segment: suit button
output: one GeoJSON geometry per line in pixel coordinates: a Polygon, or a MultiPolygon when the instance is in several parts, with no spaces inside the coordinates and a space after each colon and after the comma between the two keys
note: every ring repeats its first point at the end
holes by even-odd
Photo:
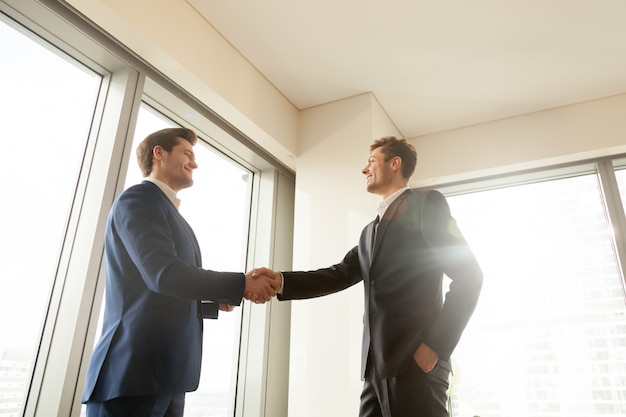
{"type": "Polygon", "coordinates": [[[376,282],[375,280],[371,280],[370,283],[371,286],[373,286],[377,283],[376,282]]]}

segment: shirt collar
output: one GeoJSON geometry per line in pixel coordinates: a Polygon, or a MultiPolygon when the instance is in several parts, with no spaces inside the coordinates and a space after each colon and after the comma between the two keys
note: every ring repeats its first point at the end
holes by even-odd
{"type": "Polygon", "coordinates": [[[143,179],[153,183],[163,192],[176,208],[178,208],[181,200],[177,198],[177,193],[173,189],[163,182],[155,178],[150,177],[146,177],[143,179]]]}
{"type": "Polygon", "coordinates": [[[403,193],[410,188],[407,186],[402,188],[401,188],[392,194],[384,200],[380,202],[377,211],[378,214],[380,219],[382,219],[388,207],[403,193]]]}

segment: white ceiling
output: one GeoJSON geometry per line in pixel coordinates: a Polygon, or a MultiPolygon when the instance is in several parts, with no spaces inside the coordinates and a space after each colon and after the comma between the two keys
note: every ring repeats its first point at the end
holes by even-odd
{"type": "Polygon", "coordinates": [[[626,0],[438,0],[313,0],[186,0],[197,10],[254,66],[300,110],[366,92],[372,92],[401,132],[407,138],[618,94],[626,92],[626,0]]]}

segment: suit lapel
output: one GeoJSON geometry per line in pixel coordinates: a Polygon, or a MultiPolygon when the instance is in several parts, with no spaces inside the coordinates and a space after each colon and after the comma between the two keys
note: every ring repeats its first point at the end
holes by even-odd
{"type": "Polygon", "coordinates": [[[197,266],[202,266],[201,253],[198,241],[191,227],[180,213],[173,203],[157,185],[150,181],[145,180],[141,183],[149,185],[158,189],[160,194],[165,201],[167,205],[173,213],[174,216],[189,236],[190,239],[193,243],[195,254],[196,262],[197,266]]]}
{"type": "MultiPolygon", "coordinates": [[[[376,228],[379,222],[374,219],[366,228],[366,232],[367,252],[370,261],[370,265],[373,258],[374,249],[375,243],[376,228]]],[[[378,215],[377,218],[378,220],[378,215]]]]}
{"type": "MultiPolygon", "coordinates": [[[[372,247],[371,258],[371,262],[372,264],[388,227],[390,223],[395,217],[397,211],[407,197],[414,192],[410,189],[404,192],[397,198],[393,202],[387,209],[383,217],[379,222],[374,243],[372,247]]],[[[371,232],[373,233],[374,228],[371,228],[371,232]]]]}
{"type": "Polygon", "coordinates": [[[202,266],[201,253],[198,241],[191,227],[180,213],[176,209],[176,215],[179,220],[183,225],[190,238],[193,243],[194,247],[197,266],[202,266]]]}

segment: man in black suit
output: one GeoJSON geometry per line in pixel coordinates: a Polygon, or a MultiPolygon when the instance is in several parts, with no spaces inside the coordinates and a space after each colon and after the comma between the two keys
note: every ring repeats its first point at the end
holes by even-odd
{"type": "MultiPolygon", "coordinates": [[[[304,299],[331,294],[363,280],[365,292],[364,327],[362,349],[362,376],[364,383],[360,405],[360,417],[446,417],[448,380],[450,371],[450,357],[476,305],[482,285],[482,272],[471,250],[459,230],[443,195],[436,191],[413,191],[407,185],[414,171],[417,157],[414,147],[405,140],[386,136],[372,143],[367,164],[361,172],[367,177],[367,190],[383,197],[376,220],[364,227],[358,246],[349,251],[341,262],[328,268],[305,272],[282,272],[283,286],[278,296],[282,300],[304,299]],[[444,301],[442,282],[445,273],[452,281],[444,301]]],[[[278,280],[281,273],[275,273],[278,280]]]]}
{"type": "Polygon", "coordinates": [[[92,355],[83,394],[88,417],[183,417],[185,392],[193,391],[198,387],[202,353],[203,318],[218,318],[218,310],[229,311],[241,303],[244,293],[254,296],[256,302],[270,301],[280,284],[274,278],[253,273],[221,272],[202,269],[200,249],[192,229],[178,211],[177,191],[193,185],[192,173],[197,167],[193,150],[197,137],[191,129],[169,128],[152,133],[138,146],[137,155],[145,180],[123,192],[113,204],[106,227],[105,250],[106,295],[102,333],[92,355]]]}

